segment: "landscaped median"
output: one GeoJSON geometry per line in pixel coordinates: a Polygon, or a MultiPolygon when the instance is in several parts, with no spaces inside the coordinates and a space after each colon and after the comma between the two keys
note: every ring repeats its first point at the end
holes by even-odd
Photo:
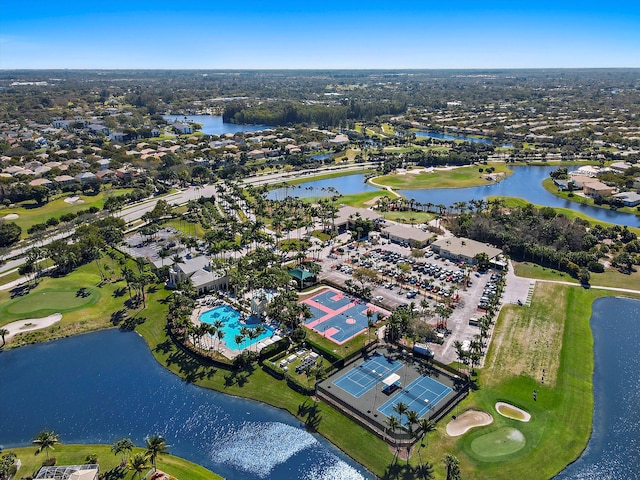
{"type": "MultiPolygon", "coordinates": [[[[95,454],[102,474],[118,466],[121,459],[119,455],[115,455],[111,450],[111,445],[89,444],[58,444],[49,452],[50,456],[56,458],[56,465],[62,466],[69,465],[81,465],[86,463],[86,457],[95,454]]],[[[161,454],[157,460],[157,468],[179,480],[219,480],[223,478],[201,466],[175,456],[167,454],[161,454]]],[[[18,480],[35,475],[45,459],[45,454],[35,455],[36,447],[23,447],[3,450],[3,454],[11,452],[15,453],[21,462],[21,467],[14,479],[18,480]]],[[[144,448],[134,448],[132,455],[145,452],[144,448]]],[[[125,479],[133,478],[134,472],[128,472],[125,479]]]]}

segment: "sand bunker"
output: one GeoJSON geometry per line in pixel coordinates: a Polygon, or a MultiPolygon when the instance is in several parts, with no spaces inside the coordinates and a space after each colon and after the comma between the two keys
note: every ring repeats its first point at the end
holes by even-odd
{"type": "Polygon", "coordinates": [[[532,416],[527,412],[519,408],[507,403],[503,402],[497,402],[495,407],[499,414],[505,417],[517,420],[523,422],[529,422],[532,416]]]}
{"type": "Polygon", "coordinates": [[[3,217],[4,220],[15,220],[19,218],[19,215],[17,214],[8,214],[3,217]]]}
{"type": "Polygon", "coordinates": [[[77,196],[73,196],[65,198],[64,202],[71,204],[80,204],[84,203],[84,200],[81,199],[77,196]]]}
{"type": "Polygon", "coordinates": [[[62,313],[56,313],[43,318],[19,320],[8,324],[4,326],[9,332],[4,338],[8,339],[17,334],[45,328],[50,326],[58,322],[62,319],[62,313]]]}
{"type": "Polygon", "coordinates": [[[480,426],[485,426],[491,424],[493,421],[493,417],[487,412],[481,410],[469,409],[447,424],[446,428],[446,432],[448,435],[453,437],[462,435],[472,428],[480,426]]]}

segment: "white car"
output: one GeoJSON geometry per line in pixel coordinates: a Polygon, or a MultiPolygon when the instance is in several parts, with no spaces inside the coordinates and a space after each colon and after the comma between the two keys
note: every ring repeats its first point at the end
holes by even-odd
{"type": "Polygon", "coordinates": [[[374,300],[379,302],[383,300],[383,297],[381,296],[377,296],[373,298],[375,299],[374,300]]]}

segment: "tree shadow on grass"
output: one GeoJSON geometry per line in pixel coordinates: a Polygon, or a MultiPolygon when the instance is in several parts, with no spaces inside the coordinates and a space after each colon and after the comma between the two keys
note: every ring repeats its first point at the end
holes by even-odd
{"type": "Polygon", "coordinates": [[[298,406],[297,415],[304,419],[306,429],[313,432],[317,432],[319,426],[322,419],[321,411],[318,404],[314,402],[310,402],[309,400],[304,400],[306,401],[298,406]]]}
{"type": "Polygon", "coordinates": [[[11,299],[27,295],[34,287],[30,284],[24,284],[19,286],[18,286],[10,290],[11,299]]]}
{"type": "Polygon", "coordinates": [[[121,309],[112,313],[110,319],[111,323],[115,326],[119,325],[127,316],[127,314],[126,309],[121,309]]]}
{"type": "Polygon", "coordinates": [[[412,466],[405,463],[401,464],[395,461],[387,467],[382,478],[384,480],[409,480],[422,479],[429,480],[434,478],[433,465],[427,462],[420,466],[412,466]]]}
{"type": "Polygon", "coordinates": [[[159,352],[165,354],[167,354],[172,351],[174,346],[173,342],[169,339],[168,339],[163,342],[156,345],[154,351],[159,352]]]}
{"type": "Polygon", "coordinates": [[[119,287],[114,291],[112,295],[114,298],[118,298],[124,296],[127,291],[128,290],[124,287],[119,287]]]}
{"type": "Polygon", "coordinates": [[[204,367],[200,362],[184,351],[177,349],[167,357],[167,366],[176,365],[181,377],[185,379],[188,383],[193,383],[204,378],[206,374],[204,367]]]}

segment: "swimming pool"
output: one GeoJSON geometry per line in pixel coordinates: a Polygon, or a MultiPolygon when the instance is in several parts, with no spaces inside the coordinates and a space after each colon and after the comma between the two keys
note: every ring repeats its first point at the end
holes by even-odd
{"type": "MultiPolygon", "coordinates": [[[[230,350],[239,351],[249,346],[249,339],[247,338],[239,345],[235,343],[235,337],[240,334],[241,327],[247,327],[254,330],[261,323],[256,316],[245,317],[243,322],[240,321],[240,312],[227,305],[221,305],[200,314],[199,319],[202,323],[213,324],[218,320],[223,322],[222,330],[224,331],[224,336],[223,341],[230,350]]],[[[262,324],[265,330],[261,335],[251,342],[253,346],[260,341],[270,337],[275,333],[268,325],[262,324]]]]}

